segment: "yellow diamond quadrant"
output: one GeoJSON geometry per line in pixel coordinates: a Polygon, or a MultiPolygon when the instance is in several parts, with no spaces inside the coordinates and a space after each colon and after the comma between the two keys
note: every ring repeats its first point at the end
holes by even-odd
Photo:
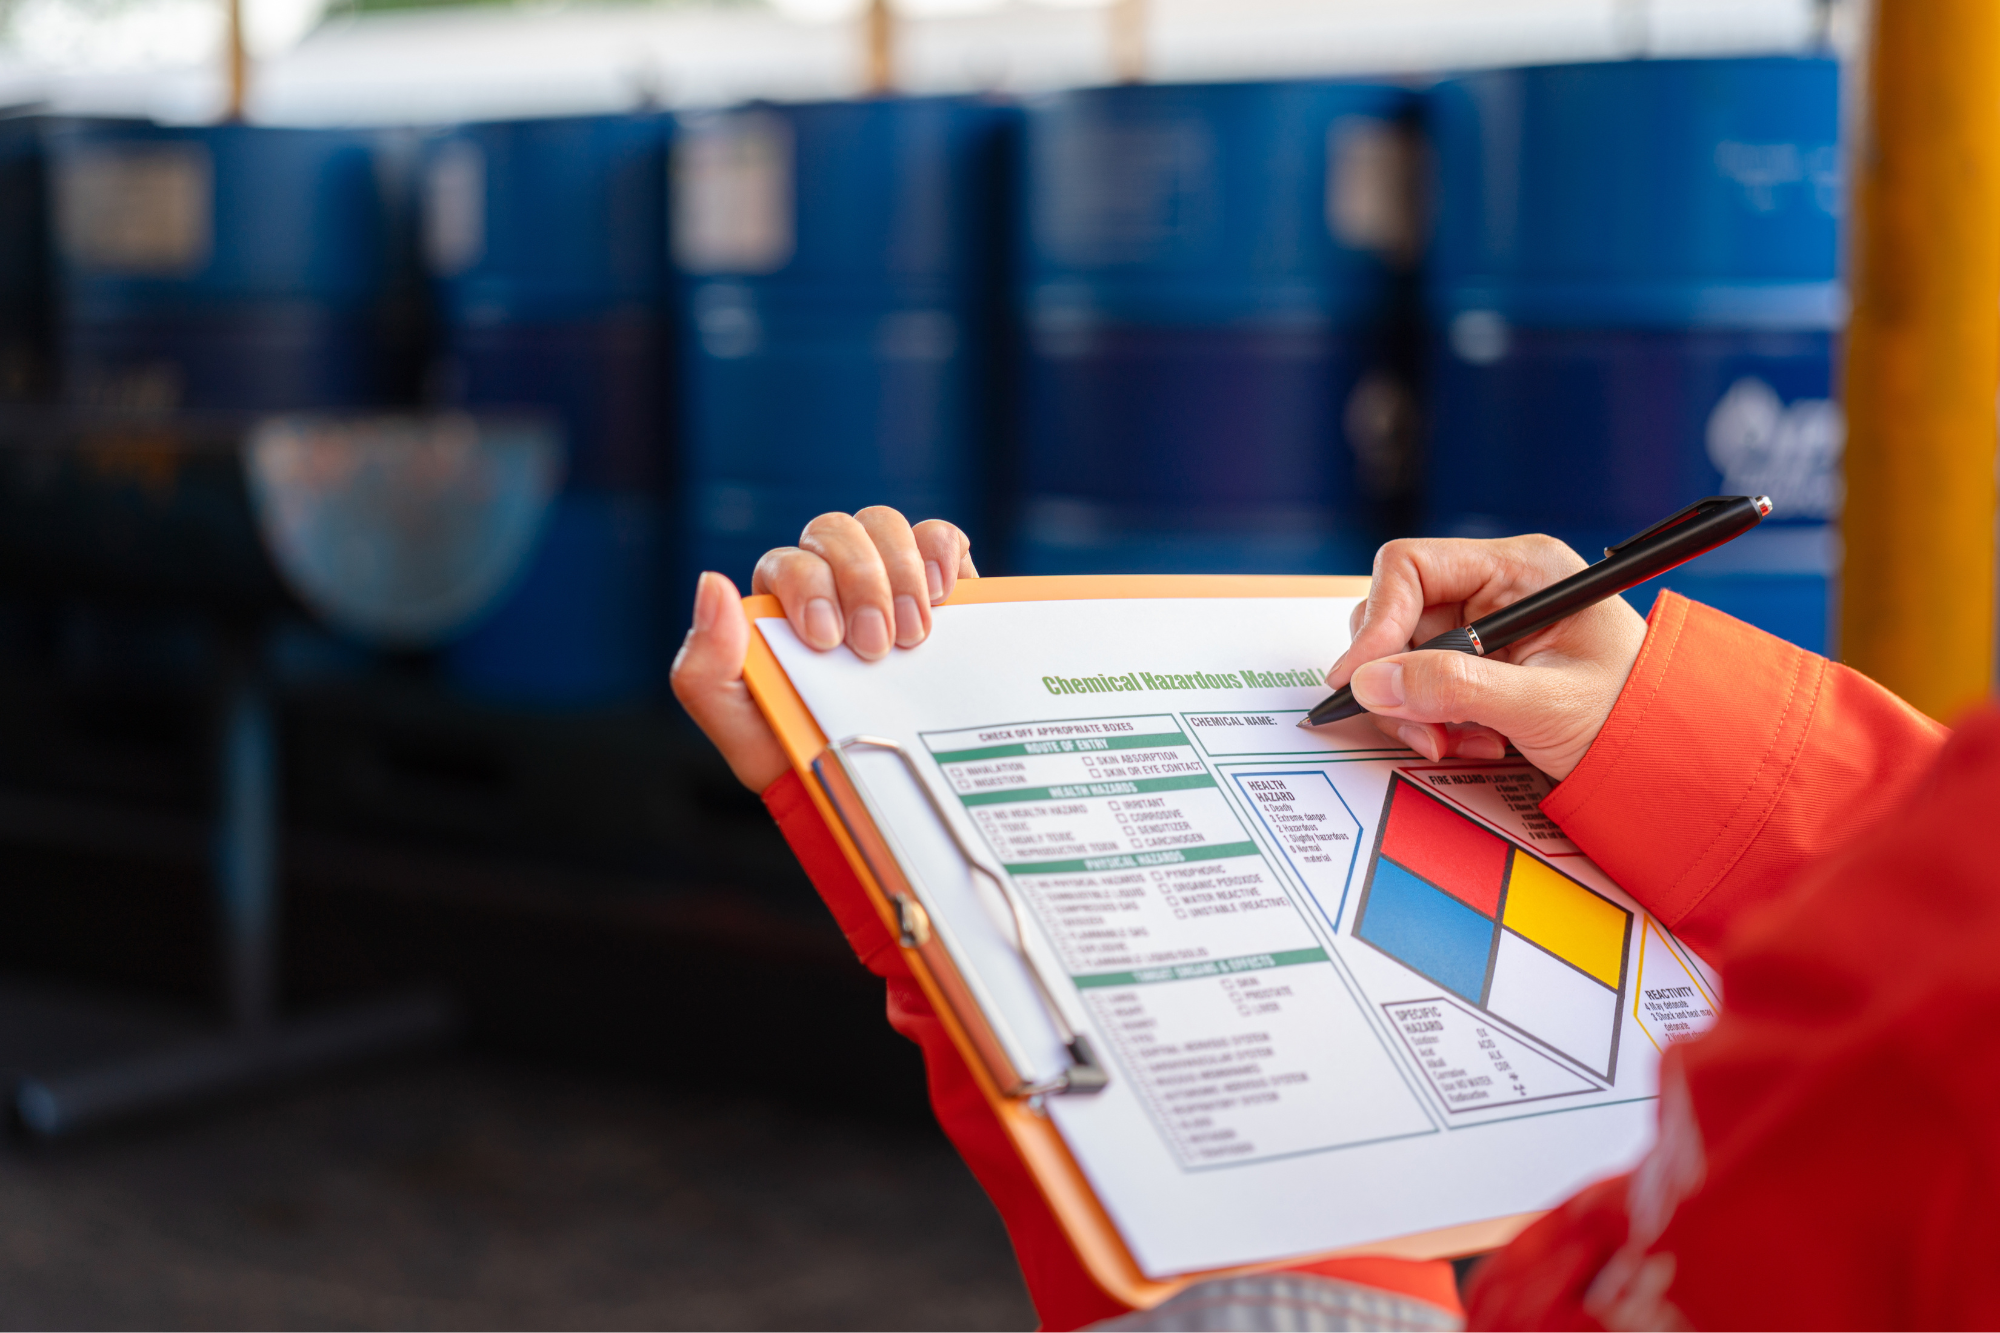
{"type": "Polygon", "coordinates": [[[1504,926],[1614,989],[1619,988],[1629,916],[1625,910],[1535,858],[1517,851],[1513,856],[1504,908],[1504,926]]]}

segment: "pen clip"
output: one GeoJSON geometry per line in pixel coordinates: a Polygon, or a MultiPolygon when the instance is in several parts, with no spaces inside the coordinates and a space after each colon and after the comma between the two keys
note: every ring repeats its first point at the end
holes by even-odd
{"type": "Polygon", "coordinates": [[[1743,496],[1711,496],[1694,502],[1655,523],[1617,544],[1603,549],[1607,558],[1624,551],[1638,543],[1662,532],[1710,512],[1719,507],[1737,501],[1752,498],[1743,496]]]}
{"type": "Polygon", "coordinates": [[[927,913],[913,892],[902,895],[869,850],[872,842],[884,856],[894,858],[879,838],[865,838],[841,800],[823,765],[828,754],[833,757],[843,780],[865,807],[866,799],[846,753],[850,747],[866,747],[896,754],[951,840],[969,871],[991,884],[1006,907],[1013,929],[1009,946],[1022,963],[1068,1057],[1071,1066],[1055,1078],[1035,1083],[1017,1076],[1004,1056],[994,1051],[988,1061],[1007,1095],[1020,1098],[1069,1093],[1087,1094],[1101,1091],[1110,1081],[1108,1070],[1099,1061],[1088,1038],[1070,1024],[1027,944],[1026,916],[1007,878],[986,865],[966,841],[911,755],[895,740],[857,734],[830,743],[811,768],[880,888],[892,898],[904,947],[920,948],[934,941],[927,913]]]}

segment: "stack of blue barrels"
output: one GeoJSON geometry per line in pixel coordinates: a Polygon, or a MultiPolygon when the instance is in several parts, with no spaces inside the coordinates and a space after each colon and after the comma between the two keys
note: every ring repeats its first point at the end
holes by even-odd
{"type": "Polygon", "coordinates": [[[1693,499],[1716,493],[1765,493],[1776,502],[1771,521],[1750,536],[1665,578],[1665,584],[1816,650],[1825,647],[1842,427],[1831,384],[1833,344],[1845,307],[1836,272],[1839,178],[1837,64],[1827,58],[1766,58],[1618,63],[1486,72],[1441,83],[1430,102],[1438,201],[1427,298],[1434,325],[1425,520],[1431,532],[1481,536],[1544,530],[1591,556],[1693,499]]]}
{"type": "Polygon", "coordinates": [[[973,531],[981,524],[987,450],[995,418],[990,376],[1005,155],[1017,112],[976,98],[907,98],[838,103],[757,106],[683,118],[675,144],[673,242],[685,299],[682,440],[693,562],[748,585],[756,556],[771,546],[796,543],[803,525],[820,512],[886,502],[912,516],[948,516],[973,531]]]}
{"type": "Polygon", "coordinates": [[[43,397],[51,387],[53,368],[50,340],[46,231],[46,172],[38,117],[0,115],[0,404],[31,402],[43,397]]]}
{"type": "Polygon", "coordinates": [[[436,289],[441,355],[433,385],[441,402],[492,412],[525,411],[550,417],[562,427],[568,450],[567,478],[526,569],[493,613],[445,653],[447,674],[471,693],[513,703],[562,707],[612,705],[642,700],[659,686],[662,635],[657,602],[667,452],[670,360],[666,295],[666,157],[671,121],[646,113],[466,125],[435,137],[426,151],[425,250],[436,289]]]}
{"type": "Polygon", "coordinates": [[[145,411],[253,412],[380,405],[409,398],[415,391],[415,310],[407,284],[409,251],[401,230],[411,217],[394,137],[355,131],[222,126],[170,127],[132,121],[55,121],[46,129],[58,256],[58,338],[64,398],[74,406],[145,411]]]}
{"type": "Polygon", "coordinates": [[[1015,566],[1019,572],[1364,572],[1385,529],[1384,512],[1408,483],[1409,396],[1390,339],[1396,266],[1414,247],[1407,188],[1409,93],[1381,85],[1302,83],[1101,88],[1054,95],[1030,107],[1025,158],[1023,300],[1027,337],[1015,566]]]}

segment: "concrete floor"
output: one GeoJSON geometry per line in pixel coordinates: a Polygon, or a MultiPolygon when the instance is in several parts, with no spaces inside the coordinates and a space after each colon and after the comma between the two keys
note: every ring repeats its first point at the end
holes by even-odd
{"type": "Polygon", "coordinates": [[[644,1082],[447,1054],[71,1145],[0,1148],[0,1328],[1026,1329],[1035,1323],[997,1218],[942,1137],[932,1129],[873,1125],[758,1100],[672,1095],[644,1082]]]}

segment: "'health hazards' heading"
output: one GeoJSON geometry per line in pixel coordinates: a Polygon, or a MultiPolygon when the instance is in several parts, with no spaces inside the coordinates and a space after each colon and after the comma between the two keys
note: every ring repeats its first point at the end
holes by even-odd
{"type": "Polygon", "coordinates": [[[1040,678],[1048,692],[1055,695],[1185,690],[1231,690],[1312,687],[1323,687],[1324,673],[1310,670],[1283,669],[1272,671],[1241,670],[1233,673],[1158,674],[1145,672],[1069,677],[1046,675],[1040,678]]]}

